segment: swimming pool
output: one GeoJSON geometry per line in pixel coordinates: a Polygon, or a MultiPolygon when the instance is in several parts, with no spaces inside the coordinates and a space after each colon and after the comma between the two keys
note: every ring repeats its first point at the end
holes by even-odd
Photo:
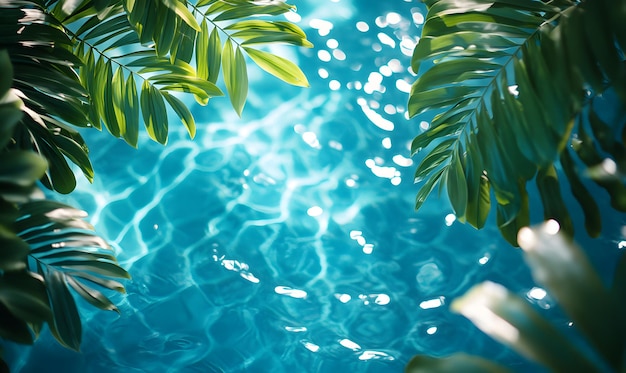
{"type": "MultiPolygon", "coordinates": [[[[432,199],[416,214],[412,208],[416,187],[412,182],[415,165],[408,157],[410,139],[419,131],[420,119],[409,121],[404,117],[408,86],[414,78],[406,71],[424,13],[423,5],[415,1],[386,1],[311,0],[296,2],[305,28],[316,48],[292,53],[309,77],[311,88],[306,90],[286,86],[258,71],[252,72],[250,97],[242,119],[237,118],[226,99],[214,99],[208,108],[194,108],[199,129],[195,140],[190,142],[182,125],[173,129],[166,149],[143,138],[137,151],[103,133],[86,133],[96,171],[94,186],[81,179],[78,189],[65,200],[88,211],[99,232],[114,242],[122,264],[133,274],[125,296],[114,296],[123,315],[94,311],[79,300],[84,321],[82,354],[64,350],[47,333],[31,348],[7,347],[6,355],[15,372],[65,371],[69,372],[271,372],[401,371],[411,356],[417,353],[440,355],[463,351],[491,357],[526,372],[538,369],[480,333],[465,319],[448,311],[449,301],[483,279],[493,279],[521,294],[528,294],[534,286],[517,250],[508,247],[492,224],[480,232],[456,222],[446,201],[432,199]]],[[[594,263],[610,269],[624,217],[616,216],[604,229],[615,234],[588,243],[595,246],[594,263]]],[[[566,322],[549,298],[532,299],[556,322],[566,322]]]]}

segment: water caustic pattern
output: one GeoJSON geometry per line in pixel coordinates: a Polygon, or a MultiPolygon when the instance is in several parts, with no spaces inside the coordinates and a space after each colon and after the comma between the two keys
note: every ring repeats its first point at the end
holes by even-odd
{"type": "Polygon", "coordinates": [[[293,56],[310,76],[311,89],[305,90],[278,85],[276,80],[253,70],[250,75],[251,93],[242,120],[235,117],[226,100],[215,99],[206,111],[193,110],[200,126],[195,140],[188,140],[181,126],[173,127],[168,146],[164,148],[143,139],[137,151],[100,133],[86,133],[97,175],[94,186],[82,181],[70,201],[88,211],[96,228],[118,248],[120,261],[132,273],[125,296],[113,295],[123,314],[96,312],[79,301],[84,319],[82,353],[75,353],[59,347],[46,331],[33,348],[6,347],[6,355],[16,372],[93,372],[330,372],[346,371],[381,372],[401,371],[411,355],[418,353],[441,355],[461,350],[488,356],[512,364],[523,364],[520,359],[479,333],[468,321],[447,311],[450,300],[481,279],[491,278],[521,293],[533,291],[545,307],[550,305],[532,284],[516,250],[508,250],[494,228],[478,232],[456,222],[448,205],[432,199],[417,214],[412,210],[416,189],[412,179],[415,166],[409,156],[409,140],[419,131],[420,121],[406,120],[405,105],[412,76],[409,70],[410,55],[424,20],[422,4],[415,1],[379,1],[313,0],[297,3],[300,16],[291,15],[306,30],[317,47],[293,56]]]}

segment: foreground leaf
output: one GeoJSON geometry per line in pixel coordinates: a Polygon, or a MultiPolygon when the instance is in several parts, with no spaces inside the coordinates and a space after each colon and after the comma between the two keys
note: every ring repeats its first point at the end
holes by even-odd
{"type": "Polygon", "coordinates": [[[450,308],[454,311],[460,313],[469,319],[482,331],[499,341],[509,346],[521,354],[548,367],[554,371],[566,372],[581,371],[594,372],[594,366],[574,345],[549,323],[544,319],[527,303],[500,285],[487,281],[472,288],[464,295],[453,302],[450,308]]]}
{"type": "Polygon", "coordinates": [[[544,286],[563,308],[572,319],[577,328],[581,330],[598,352],[617,370],[621,363],[624,341],[624,336],[608,320],[617,320],[618,316],[616,307],[598,275],[582,251],[560,232],[558,222],[551,220],[536,228],[525,228],[520,230],[518,240],[525,253],[524,257],[530,268],[536,282],[544,286]]]}
{"type": "Polygon", "coordinates": [[[504,367],[494,363],[486,359],[460,353],[443,358],[436,358],[422,355],[414,356],[405,368],[405,373],[446,373],[453,372],[476,373],[509,373],[511,371],[504,367]]]}

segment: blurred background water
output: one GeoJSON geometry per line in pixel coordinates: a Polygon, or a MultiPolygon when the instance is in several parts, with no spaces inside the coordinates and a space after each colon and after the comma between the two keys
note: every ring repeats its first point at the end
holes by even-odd
{"type": "MultiPolygon", "coordinates": [[[[167,148],[141,138],[139,150],[96,130],[85,133],[97,175],[93,186],[81,178],[75,193],[57,198],[86,210],[97,230],[119,250],[120,263],[132,273],[125,296],[112,295],[122,314],[98,312],[78,299],[83,319],[83,342],[80,354],[64,349],[46,331],[32,348],[5,344],[5,354],[14,372],[340,372],[400,372],[413,354],[443,355],[463,351],[492,358],[522,372],[536,372],[540,369],[482,334],[467,320],[448,311],[450,301],[484,279],[500,282],[537,305],[538,309],[565,330],[568,320],[549,297],[536,288],[520,254],[501,239],[493,218],[481,232],[456,222],[446,198],[433,196],[417,214],[412,208],[418,187],[412,180],[418,158],[409,159],[409,141],[427,125],[426,118],[406,119],[406,102],[413,77],[408,70],[412,49],[419,38],[426,8],[418,1],[297,0],[298,14],[288,17],[306,31],[316,48],[304,50],[278,47],[275,51],[299,63],[309,78],[311,89],[291,88],[257,69],[250,70],[250,94],[242,119],[236,117],[226,97],[213,99],[207,107],[194,106],[199,132],[192,142],[181,125],[171,124],[167,148]]],[[[612,274],[614,259],[623,240],[624,215],[614,215],[605,222],[605,234],[596,241],[577,235],[606,281],[612,274]]],[[[605,209],[610,209],[605,195],[599,195],[605,209]]],[[[536,209],[535,222],[540,220],[541,211],[536,209]]]]}

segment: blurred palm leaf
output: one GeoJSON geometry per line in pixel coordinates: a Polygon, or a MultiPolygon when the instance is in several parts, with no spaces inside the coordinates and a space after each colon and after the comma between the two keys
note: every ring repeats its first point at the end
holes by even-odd
{"type": "MultiPolygon", "coordinates": [[[[625,161],[624,143],[612,140],[624,129],[625,120],[603,121],[597,113],[600,94],[613,92],[620,108],[626,103],[626,68],[623,57],[626,34],[622,21],[626,6],[625,0],[608,1],[472,0],[430,0],[421,38],[413,53],[412,70],[419,73],[410,93],[408,112],[412,117],[426,112],[434,115],[429,128],[414,139],[411,150],[414,155],[428,148],[416,171],[416,181],[428,180],[417,194],[416,205],[418,210],[437,183],[445,185],[457,218],[478,228],[483,228],[494,197],[498,224],[505,238],[514,245],[518,228],[528,223],[526,183],[535,177],[544,207],[544,218],[558,220],[565,231],[571,234],[573,230],[568,211],[561,196],[556,168],[563,167],[573,193],[585,211],[587,233],[597,237],[601,228],[598,208],[581,180],[582,175],[571,158],[575,153],[587,165],[596,166],[609,157],[622,167],[625,161]],[[574,153],[566,146],[573,132],[579,137],[574,153]]],[[[621,179],[615,177],[597,182],[609,191],[615,208],[626,212],[626,189],[621,179]]]]}
{"type": "MultiPolygon", "coordinates": [[[[556,372],[623,372],[626,367],[626,318],[624,277],[626,279],[626,255],[621,256],[615,272],[612,289],[605,287],[600,278],[580,248],[573,244],[567,236],[557,232],[558,223],[553,220],[538,227],[521,229],[518,239],[535,281],[557,300],[586,340],[574,342],[539,314],[533,307],[501,285],[487,281],[472,288],[464,295],[452,303],[451,309],[469,318],[479,329],[528,358],[556,372]]],[[[505,368],[481,358],[460,354],[443,359],[415,356],[406,368],[406,373],[413,373],[429,371],[454,372],[463,364],[471,364],[475,372],[503,372],[505,368]]]]}

